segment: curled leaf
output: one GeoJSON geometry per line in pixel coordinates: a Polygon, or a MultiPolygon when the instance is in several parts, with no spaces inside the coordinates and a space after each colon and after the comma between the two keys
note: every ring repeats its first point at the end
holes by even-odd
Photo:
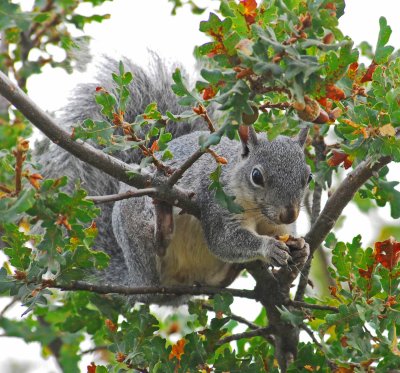
{"type": "Polygon", "coordinates": [[[335,101],[339,101],[344,99],[346,97],[344,91],[335,85],[333,84],[328,84],[326,87],[326,97],[331,99],[335,101]]]}
{"type": "Polygon", "coordinates": [[[388,238],[390,239],[384,241],[375,243],[375,249],[374,254],[376,262],[380,263],[383,266],[391,271],[397,264],[400,260],[400,242],[398,242],[392,237],[388,238]]]}
{"type": "Polygon", "coordinates": [[[332,157],[327,160],[327,164],[332,167],[338,166],[342,163],[344,164],[344,168],[346,169],[350,168],[353,162],[352,158],[351,160],[348,154],[339,151],[333,150],[332,153],[332,157]]]}

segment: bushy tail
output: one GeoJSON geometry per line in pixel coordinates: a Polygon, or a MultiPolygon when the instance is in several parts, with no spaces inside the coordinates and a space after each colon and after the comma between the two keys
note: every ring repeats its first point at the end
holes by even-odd
{"type": "MultiPolygon", "coordinates": [[[[151,66],[147,72],[127,59],[123,60],[125,71],[132,71],[134,78],[128,88],[130,92],[130,98],[125,115],[125,120],[130,123],[134,121],[136,116],[143,113],[147,105],[156,101],[160,112],[170,111],[175,114],[182,112],[183,108],[178,105],[176,97],[171,90],[171,72],[158,57],[154,56],[151,66]]],[[[45,139],[37,145],[35,158],[37,162],[43,165],[41,172],[45,178],[56,178],[67,175],[70,183],[67,189],[71,190],[75,180],[79,179],[82,185],[87,191],[89,195],[104,195],[117,193],[119,189],[118,181],[79,160],[54,144],[50,144],[49,140],[45,139]]],[[[96,120],[103,120],[99,107],[95,100],[96,87],[100,86],[115,94],[111,73],[118,72],[118,61],[104,56],[94,83],[81,83],[74,89],[67,105],[59,113],[59,125],[68,128],[89,118],[96,120]]],[[[125,283],[127,271],[122,254],[113,234],[111,221],[112,203],[101,205],[101,214],[97,221],[99,232],[96,248],[104,251],[111,255],[111,264],[107,278],[108,282],[125,283]]],[[[167,127],[167,131],[171,132],[175,138],[205,126],[202,122],[172,124],[167,127]]],[[[138,161],[140,154],[130,151],[117,155],[127,162],[138,161]]]]}

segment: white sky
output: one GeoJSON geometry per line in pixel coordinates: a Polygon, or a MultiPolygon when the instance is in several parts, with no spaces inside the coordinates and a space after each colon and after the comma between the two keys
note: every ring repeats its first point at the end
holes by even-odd
{"type": "MultiPolygon", "coordinates": [[[[204,35],[198,31],[198,25],[201,20],[206,19],[207,15],[193,16],[187,8],[180,9],[175,17],[170,16],[171,5],[165,0],[115,0],[114,2],[106,4],[99,13],[111,13],[111,19],[100,24],[89,25],[85,31],[94,37],[93,45],[95,53],[107,53],[115,56],[124,55],[145,66],[147,62],[146,49],[151,49],[167,60],[181,62],[189,71],[193,71],[194,61],[192,54],[192,48],[207,41],[204,35]]],[[[348,0],[346,11],[340,22],[342,31],[353,39],[357,45],[365,39],[375,46],[379,28],[379,16],[385,16],[393,30],[390,45],[400,48],[400,0],[348,0]]],[[[68,92],[77,82],[86,79],[81,75],[69,76],[60,69],[48,69],[41,75],[30,78],[29,91],[31,97],[43,108],[51,111],[61,107],[68,92]]],[[[0,338],[0,371],[4,373],[21,372],[21,367],[13,371],[11,365],[29,361],[32,365],[30,372],[58,372],[52,359],[44,360],[40,359],[40,349],[38,344],[25,345],[21,340],[12,338],[0,338]]],[[[357,221],[357,227],[352,223],[350,229],[339,231],[339,239],[350,240],[355,234],[362,233],[365,242],[371,242],[376,232],[371,225],[371,219],[378,220],[382,218],[359,214],[356,208],[351,205],[346,208],[345,213],[352,216],[351,222],[357,221]]],[[[234,305],[234,311],[251,319],[260,311],[253,302],[234,305]]],[[[94,357],[87,356],[82,366],[83,372],[94,357]]],[[[198,5],[211,4],[217,7],[218,2],[197,0],[198,5]]],[[[383,212],[383,219],[388,219],[389,213],[387,207],[383,212]]],[[[13,311],[17,318],[22,312],[21,307],[13,311]]],[[[249,286],[241,280],[235,287],[249,286]]],[[[0,299],[0,311],[6,302],[0,299]]],[[[398,179],[392,170],[391,179],[398,179]]],[[[32,0],[26,0],[28,5],[32,0]]]]}

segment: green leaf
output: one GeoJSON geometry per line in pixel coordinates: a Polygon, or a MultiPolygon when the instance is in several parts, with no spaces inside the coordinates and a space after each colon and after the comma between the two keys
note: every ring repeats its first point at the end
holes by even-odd
{"type": "Polygon", "coordinates": [[[376,48],[374,61],[378,64],[386,63],[389,57],[392,53],[394,49],[392,46],[386,46],[389,40],[390,36],[392,32],[391,27],[387,25],[387,21],[385,17],[380,17],[379,21],[380,29],[376,48]]]}
{"type": "Polygon", "coordinates": [[[233,296],[229,293],[220,293],[222,294],[217,294],[214,298],[214,308],[215,312],[221,312],[227,315],[231,314],[230,306],[233,302],[233,296]]]}
{"type": "Polygon", "coordinates": [[[12,222],[18,219],[22,213],[28,210],[34,205],[35,201],[35,190],[31,188],[23,190],[18,197],[0,199],[0,223],[12,222]]]}

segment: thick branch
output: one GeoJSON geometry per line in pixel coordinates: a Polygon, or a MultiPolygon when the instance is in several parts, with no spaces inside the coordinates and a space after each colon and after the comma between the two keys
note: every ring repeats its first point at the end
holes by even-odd
{"type": "MultiPolygon", "coordinates": [[[[373,163],[369,160],[361,162],[342,182],[337,189],[328,200],[323,210],[305,237],[306,242],[310,244],[310,256],[304,267],[303,275],[308,277],[309,269],[312,258],[315,251],[322,243],[328,234],[332,229],[343,210],[351,200],[360,187],[376,172],[386,165],[391,162],[391,157],[386,156],[373,163]]],[[[299,301],[302,300],[305,292],[305,286],[299,285],[295,299],[299,301]]]]}
{"type": "Polygon", "coordinates": [[[12,103],[17,109],[52,141],[81,160],[95,167],[113,177],[127,184],[140,189],[153,186],[157,188],[157,198],[165,201],[182,208],[187,212],[195,215],[199,215],[199,208],[191,199],[188,192],[175,188],[167,188],[160,182],[155,182],[147,175],[136,173],[134,177],[129,176],[128,172],[136,172],[137,168],[108,155],[88,144],[80,140],[73,140],[68,132],[58,126],[50,116],[42,110],[20,89],[7,77],[4,73],[0,72],[0,94],[12,103]]]}
{"type": "Polygon", "coordinates": [[[320,245],[331,230],[344,209],[351,200],[360,187],[376,172],[386,165],[391,162],[391,157],[386,156],[381,158],[373,164],[369,160],[361,162],[343,181],[328,200],[323,210],[309,232],[307,234],[305,238],[310,246],[311,254],[320,245]]]}
{"type": "Polygon", "coordinates": [[[186,295],[214,295],[222,293],[229,293],[233,296],[246,298],[255,299],[255,293],[251,290],[246,290],[223,288],[204,286],[182,286],[164,287],[158,286],[136,287],[131,287],[116,285],[106,285],[94,284],[77,281],[66,284],[52,284],[48,287],[57,288],[66,291],[75,291],[79,290],[88,291],[100,294],[108,294],[113,293],[126,295],[149,294],[163,294],[186,295]]]}

